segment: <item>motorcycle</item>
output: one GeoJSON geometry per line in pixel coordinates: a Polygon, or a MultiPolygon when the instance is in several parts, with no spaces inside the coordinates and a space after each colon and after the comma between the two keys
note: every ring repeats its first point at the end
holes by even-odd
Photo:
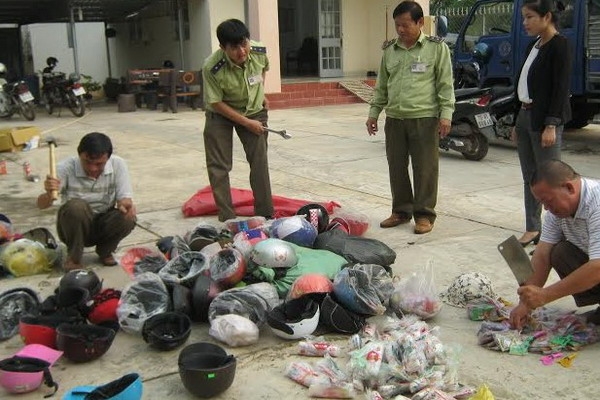
{"type": "Polygon", "coordinates": [[[500,139],[510,140],[511,132],[516,116],[516,112],[514,104],[514,88],[507,86],[498,86],[489,88],[468,88],[455,90],[455,96],[456,100],[450,133],[439,142],[439,147],[447,151],[452,150],[459,152],[468,160],[477,161],[481,160],[487,155],[489,147],[489,141],[493,139],[500,139]]]}
{"type": "Polygon", "coordinates": [[[61,72],[45,72],[43,75],[43,84],[41,97],[47,112],[51,115],[54,111],[55,107],[67,106],[76,117],[82,117],[85,113],[85,104],[84,95],[87,93],[79,81],[79,75],[72,72],[67,79],[65,74],[61,72]]]}
{"type": "Polygon", "coordinates": [[[35,120],[35,110],[34,97],[29,90],[27,83],[23,81],[19,81],[8,83],[3,79],[0,79],[0,117],[9,119],[14,113],[19,113],[26,119],[30,121],[35,120]]]}

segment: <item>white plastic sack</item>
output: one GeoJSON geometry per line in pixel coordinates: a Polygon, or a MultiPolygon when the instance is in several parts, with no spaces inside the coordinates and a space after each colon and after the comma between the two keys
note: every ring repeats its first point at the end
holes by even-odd
{"type": "Polygon", "coordinates": [[[210,324],[209,335],[218,340],[227,344],[228,346],[233,347],[245,346],[257,343],[259,338],[259,330],[256,324],[244,317],[234,314],[227,314],[216,317],[210,324]]]}

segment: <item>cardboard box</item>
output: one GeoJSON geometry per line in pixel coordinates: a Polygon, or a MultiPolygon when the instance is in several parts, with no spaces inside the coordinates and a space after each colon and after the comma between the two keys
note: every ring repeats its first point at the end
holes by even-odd
{"type": "Polygon", "coordinates": [[[17,127],[0,129],[0,152],[11,151],[22,151],[28,143],[37,136],[38,140],[41,136],[41,132],[39,128],[35,126],[29,127],[17,127]]]}

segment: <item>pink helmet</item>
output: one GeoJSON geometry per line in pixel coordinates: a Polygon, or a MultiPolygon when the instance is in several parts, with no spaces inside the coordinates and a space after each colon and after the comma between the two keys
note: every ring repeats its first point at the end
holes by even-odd
{"type": "Polygon", "coordinates": [[[26,346],[18,352],[12,357],[0,361],[0,386],[4,387],[9,393],[24,393],[36,390],[43,382],[49,387],[54,388],[54,393],[58,388],[58,384],[54,382],[50,373],[49,369],[56,361],[62,355],[62,351],[55,350],[43,345],[37,344],[31,344],[26,346]]]}

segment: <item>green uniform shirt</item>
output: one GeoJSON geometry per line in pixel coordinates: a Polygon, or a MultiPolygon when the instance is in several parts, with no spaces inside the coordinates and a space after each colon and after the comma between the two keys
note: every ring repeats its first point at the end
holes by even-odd
{"type": "Polygon", "coordinates": [[[373,97],[370,103],[369,117],[377,118],[384,108],[388,117],[400,119],[407,119],[433,117],[451,120],[454,109],[454,93],[451,58],[448,46],[436,38],[430,38],[422,33],[415,45],[407,49],[396,39],[385,48],[381,63],[373,97]]]}
{"type": "Polygon", "coordinates": [[[262,110],[265,96],[262,74],[269,69],[269,61],[266,54],[266,48],[257,42],[251,40],[251,48],[248,58],[243,66],[235,65],[221,48],[206,59],[202,70],[204,90],[204,101],[208,110],[213,111],[212,103],[224,102],[243,115],[252,115],[262,110]]]}

